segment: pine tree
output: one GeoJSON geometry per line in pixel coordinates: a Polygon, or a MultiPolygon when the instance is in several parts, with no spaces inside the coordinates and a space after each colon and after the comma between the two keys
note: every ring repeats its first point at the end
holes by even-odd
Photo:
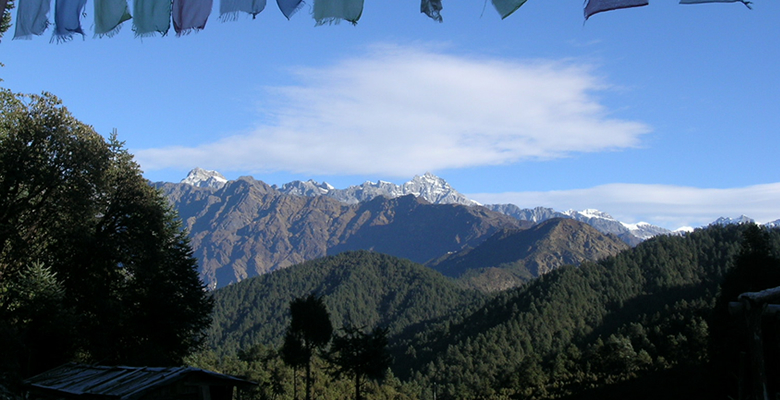
{"type": "Polygon", "coordinates": [[[312,359],[316,352],[325,347],[331,340],[333,329],[329,313],[321,297],[311,294],[304,298],[297,298],[290,302],[291,323],[285,336],[284,344],[281,351],[285,362],[295,368],[303,366],[306,368],[306,400],[311,400],[312,375],[311,370],[312,359]]]}

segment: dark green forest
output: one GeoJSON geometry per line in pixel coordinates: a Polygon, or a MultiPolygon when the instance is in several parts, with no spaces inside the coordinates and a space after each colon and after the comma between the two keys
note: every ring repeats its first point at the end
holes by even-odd
{"type": "MultiPolygon", "coordinates": [[[[292,298],[314,292],[324,297],[337,329],[345,324],[389,328],[389,346],[393,360],[390,378],[382,385],[376,384],[368,398],[504,398],[527,399],[627,396],[686,398],[737,398],[736,365],[725,361],[741,347],[742,335],[724,340],[720,333],[738,329],[739,320],[723,316],[725,304],[744,291],[753,291],[780,285],[780,232],[749,225],[734,225],[725,227],[714,226],[681,236],[660,236],[599,262],[559,268],[520,287],[490,296],[462,289],[456,280],[446,278],[408,261],[370,252],[342,253],[243,282],[215,292],[216,314],[211,336],[212,350],[196,355],[194,362],[258,379],[261,384],[254,397],[290,396],[290,386],[272,389],[275,378],[293,380],[276,353],[288,320],[287,304],[292,298]]],[[[349,398],[349,381],[336,381],[327,373],[330,366],[321,358],[318,394],[325,398],[349,398]]]]}
{"type": "Polygon", "coordinates": [[[73,117],[57,98],[49,94],[23,95],[0,89],[0,398],[4,387],[17,391],[21,380],[68,362],[98,363],[138,366],[167,366],[181,364],[185,357],[201,346],[211,319],[212,300],[198,276],[197,264],[178,216],[166,199],[144,179],[139,167],[114,133],[107,139],[73,117]]]}
{"type": "Polygon", "coordinates": [[[294,298],[313,293],[322,296],[336,327],[348,324],[373,328],[379,326],[388,328],[391,335],[408,328],[446,315],[453,310],[482,304],[486,296],[478,292],[462,289],[457,283],[428,268],[404,259],[367,251],[344,253],[307,262],[226,287],[215,292],[214,322],[209,333],[209,344],[220,356],[230,354],[257,344],[274,347],[281,345],[289,319],[288,305],[294,298]]]}

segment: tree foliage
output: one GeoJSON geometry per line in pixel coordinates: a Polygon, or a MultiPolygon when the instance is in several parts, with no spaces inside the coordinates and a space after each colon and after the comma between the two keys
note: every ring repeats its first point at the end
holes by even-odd
{"type": "Polygon", "coordinates": [[[378,327],[367,333],[356,327],[348,326],[343,328],[344,334],[334,336],[329,357],[334,366],[334,372],[337,377],[348,376],[354,378],[355,392],[355,400],[361,400],[362,387],[364,383],[364,379],[381,380],[385,377],[392,359],[387,349],[388,344],[387,329],[378,327]]]}
{"type": "Polygon", "coordinates": [[[372,329],[378,326],[387,327],[389,335],[398,334],[409,327],[430,319],[440,318],[457,310],[478,307],[485,299],[485,295],[473,290],[464,290],[455,282],[428,268],[408,260],[369,251],[356,251],[343,253],[306,262],[218,289],[214,293],[215,302],[214,323],[210,330],[209,344],[219,356],[226,356],[259,344],[277,348],[281,345],[290,322],[289,305],[292,300],[313,293],[321,294],[330,314],[334,327],[352,324],[372,329]]]}
{"type": "Polygon", "coordinates": [[[0,5],[5,4],[5,8],[3,13],[0,17],[0,39],[2,39],[4,35],[9,29],[11,26],[11,10],[15,7],[14,0],[0,0],[0,5]]]}
{"type": "Polygon", "coordinates": [[[2,368],[25,376],[70,360],[137,365],[176,365],[202,342],[204,329],[209,325],[212,302],[198,277],[188,240],[175,213],[164,198],[142,177],[140,169],[115,135],[106,140],[91,128],[75,119],[55,96],[49,95],[19,95],[3,90],[0,94],[0,343],[0,347],[14,349],[1,355],[2,368]]]}
{"type": "MultiPolygon", "coordinates": [[[[328,294],[324,300],[340,321],[350,321],[344,315],[365,317],[356,320],[372,329],[384,323],[375,316],[420,314],[413,318],[389,319],[388,349],[395,361],[390,370],[403,384],[380,386],[400,396],[415,398],[551,399],[556,398],[688,398],[695,397],[724,398],[727,391],[720,390],[722,377],[710,372],[710,362],[717,354],[711,343],[722,330],[717,323],[718,293],[732,300],[740,293],[773,285],[780,246],[780,231],[742,225],[709,227],[681,236],[659,236],[610,258],[576,267],[568,266],[539,277],[521,287],[489,296],[470,296],[465,292],[433,289],[439,280],[411,274],[396,263],[376,262],[388,257],[367,252],[340,255],[299,265],[267,276],[218,291],[216,295],[247,307],[224,311],[223,327],[237,329],[250,328],[241,335],[257,330],[258,322],[279,318],[241,319],[257,305],[260,315],[268,305],[259,300],[315,288],[328,294]],[[401,296],[390,301],[391,293],[409,293],[411,288],[427,294],[421,297],[401,296]],[[447,310],[426,315],[423,308],[447,310]],[[231,323],[229,315],[241,316],[231,323]],[[737,289],[728,289],[742,280],[737,289]]],[[[357,386],[351,383],[346,390],[342,377],[317,376],[323,398],[345,398],[357,386]]],[[[365,382],[367,397],[374,398],[381,395],[371,390],[373,382],[365,382]]]]}
{"type": "Polygon", "coordinates": [[[333,333],[333,327],[330,319],[330,315],[321,297],[313,294],[303,298],[296,298],[290,304],[291,320],[281,352],[285,362],[295,368],[303,366],[306,370],[306,399],[311,400],[311,393],[312,377],[311,372],[312,360],[316,352],[324,348],[331,340],[333,333]]]}

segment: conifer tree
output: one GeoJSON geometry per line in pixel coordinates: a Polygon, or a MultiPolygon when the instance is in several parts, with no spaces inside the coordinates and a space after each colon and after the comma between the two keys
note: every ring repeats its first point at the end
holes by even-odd
{"type": "Polygon", "coordinates": [[[337,378],[345,375],[353,378],[355,387],[355,400],[362,400],[362,386],[365,379],[382,380],[391,364],[391,357],[387,350],[388,341],[387,336],[387,329],[381,328],[376,328],[368,334],[359,329],[351,326],[345,326],[343,335],[339,335],[334,338],[330,353],[330,358],[335,367],[335,374],[337,378]]]}
{"type": "Polygon", "coordinates": [[[311,369],[312,359],[316,352],[324,348],[331,340],[333,329],[329,313],[321,297],[311,294],[304,298],[295,298],[290,304],[291,322],[281,351],[285,362],[295,368],[304,366],[306,370],[306,400],[311,400],[311,392],[312,380],[311,369]]]}

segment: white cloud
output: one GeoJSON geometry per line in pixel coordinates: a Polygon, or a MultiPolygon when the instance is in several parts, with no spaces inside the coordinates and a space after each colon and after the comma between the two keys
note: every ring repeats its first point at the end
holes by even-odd
{"type": "Polygon", "coordinates": [[[366,54],[319,69],[300,69],[295,71],[300,83],[296,86],[269,88],[277,102],[263,114],[273,116],[274,121],[248,132],[205,144],[136,150],[136,157],[146,172],[167,168],[188,169],[196,165],[205,165],[221,171],[270,172],[279,171],[310,174],[374,174],[386,176],[410,176],[421,171],[508,164],[526,160],[558,158],[579,152],[598,152],[639,146],[641,135],[651,131],[644,123],[614,118],[594,95],[609,88],[588,66],[570,62],[504,60],[452,55],[414,47],[379,46],[366,54]]]}
{"type": "Polygon", "coordinates": [[[558,210],[594,208],[604,211],[624,222],[634,223],[644,221],[671,229],[686,226],[704,226],[721,216],[734,218],[744,214],[762,223],[780,219],[780,182],[736,188],[715,189],[662,185],[630,184],[610,184],[582,189],[544,192],[522,192],[487,194],[471,194],[467,196],[484,204],[515,204],[522,208],[540,206],[550,207],[558,210]]]}

